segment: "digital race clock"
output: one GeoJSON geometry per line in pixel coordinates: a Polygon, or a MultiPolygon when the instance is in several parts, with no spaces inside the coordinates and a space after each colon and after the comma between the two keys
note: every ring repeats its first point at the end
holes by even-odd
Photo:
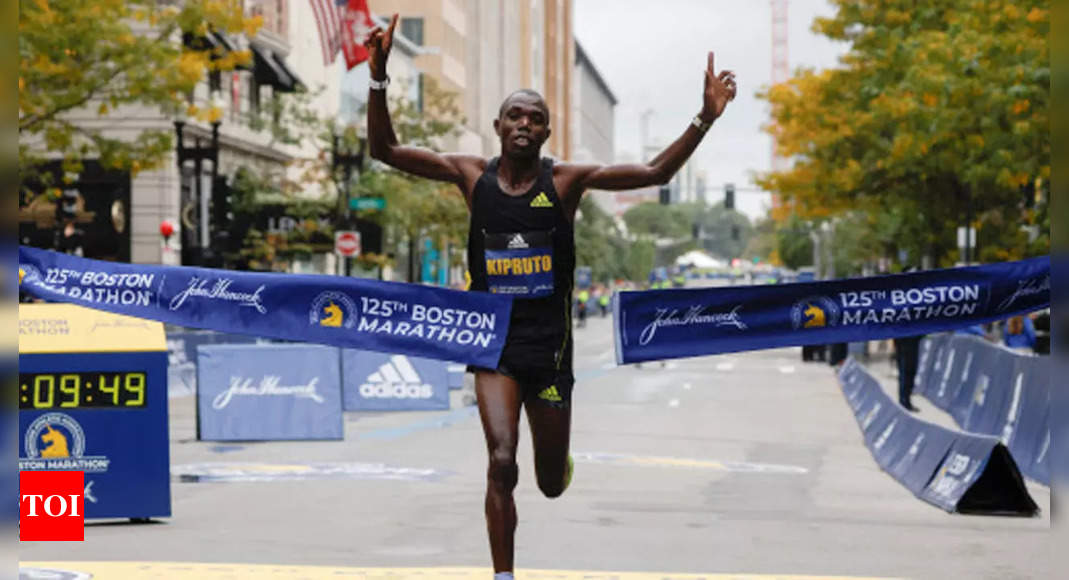
{"type": "Polygon", "coordinates": [[[42,373],[20,373],[19,410],[71,409],[90,408],[144,408],[146,404],[146,373],[130,371],[69,371],[42,373]]]}

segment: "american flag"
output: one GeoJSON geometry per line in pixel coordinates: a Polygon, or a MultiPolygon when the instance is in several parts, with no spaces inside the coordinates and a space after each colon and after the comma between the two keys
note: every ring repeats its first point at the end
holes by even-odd
{"type": "Polygon", "coordinates": [[[320,38],[324,62],[325,66],[333,63],[342,47],[342,15],[349,0],[310,0],[315,16],[320,38]]]}

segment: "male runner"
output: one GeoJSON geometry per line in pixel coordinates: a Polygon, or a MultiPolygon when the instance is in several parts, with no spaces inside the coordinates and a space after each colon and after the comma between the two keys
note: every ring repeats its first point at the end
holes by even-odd
{"type": "Polygon", "coordinates": [[[737,93],[733,72],[714,73],[714,54],[709,52],[701,110],[681,136],[649,163],[613,165],[558,163],[539,154],[550,133],[548,108],[539,93],[522,88],[505,99],[493,124],[501,143],[501,156],[490,159],[465,154],[445,154],[399,144],[391,124],[386,99],[386,65],[398,16],[394,15],[387,29],[374,28],[367,40],[371,78],[368,111],[368,137],[371,156],[397,169],[423,177],[455,184],[461,190],[471,214],[467,256],[472,290],[508,294],[515,297],[506,344],[497,369],[475,369],[476,394],[489,457],[485,511],[495,577],[512,578],[516,516],[513,492],[519,478],[516,457],[520,409],[525,407],[533,441],[537,484],[546,497],[558,497],[570,482],[572,465],[569,453],[571,391],[574,382],[570,312],[575,260],[573,220],[582,195],[586,189],[623,190],[667,183],[695,149],[709,128],[737,93]]]}

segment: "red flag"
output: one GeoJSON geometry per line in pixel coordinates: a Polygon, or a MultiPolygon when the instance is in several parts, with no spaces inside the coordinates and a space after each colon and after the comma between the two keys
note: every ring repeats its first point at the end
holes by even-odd
{"type": "Polygon", "coordinates": [[[370,32],[375,25],[371,19],[369,10],[367,6],[367,0],[349,0],[342,20],[342,50],[345,56],[348,71],[368,59],[368,52],[364,44],[370,32]]]}

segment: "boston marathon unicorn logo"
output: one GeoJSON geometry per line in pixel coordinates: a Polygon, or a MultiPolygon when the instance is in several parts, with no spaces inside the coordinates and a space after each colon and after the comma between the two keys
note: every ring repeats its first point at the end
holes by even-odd
{"type": "Polygon", "coordinates": [[[59,431],[53,429],[51,425],[45,424],[45,431],[41,436],[41,440],[46,444],[40,451],[40,457],[45,458],[65,458],[70,456],[67,438],[59,431]]]}
{"type": "Polygon", "coordinates": [[[313,301],[310,309],[309,320],[309,325],[316,325],[327,328],[353,328],[357,321],[359,312],[355,303],[349,296],[341,292],[333,291],[328,291],[319,294],[313,301]]]}
{"type": "Polygon", "coordinates": [[[795,303],[791,310],[792,327],[796,330],[803,329],[824,328],[838,325],[840,313],[838,305],[831,299],[825,296],[813,296],[795,303]]]}
{"type": "Polygon", "coordinates": [[[334,327],[341,327],[344,320],[344,316],[340,307],[339,307],[332,301],[322,309],[327,316],[319,321],[320,326],[334,327]]]}
{"type": "Polygon", "coordinates": [[[40,272],[33,266],[25,264],[20,264],[18,270],[18,283],[20,286],[24,283],[31,283],[40,279],[40,272]]]}
{"type": "Polygon", "coordinates": [[[107,471],[110,462],[109,457],[86,455],[86,437],[82,426],[71,416],[64,413],[53,412],[41,415],[28,426],[24,435],[23,446],[25,455],[19,458],[19,469],[26,471],[58,470],[81,471],[89,473],[107,471]]]}
{"type": "Polygon", "coordinates": [[[803,327],[807,328],[822,327],[826,326],[826,317],[824,311],[815,305],[809,304],[802,314],[807,317],[803,327]]]}

